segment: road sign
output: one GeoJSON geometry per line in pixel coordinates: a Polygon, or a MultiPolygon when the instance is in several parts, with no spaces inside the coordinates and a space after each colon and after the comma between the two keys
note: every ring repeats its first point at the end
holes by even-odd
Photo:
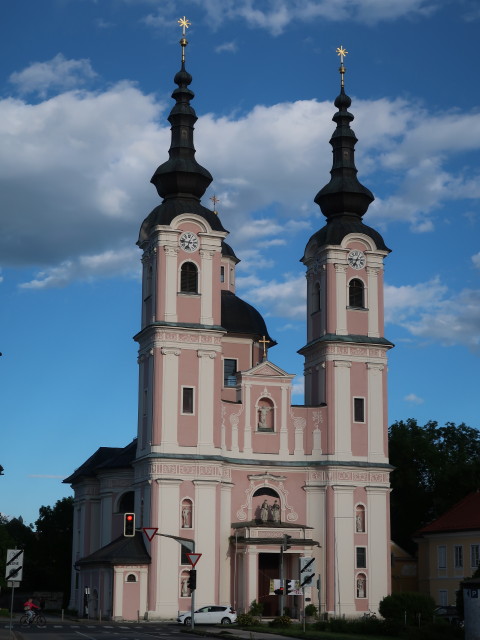
{"type": "Polygon", "coordinates": [[[315,574],[315,559],[310,557],[299,557],[300,580],[301,586],[308,586],[312,584],[313,578],[315,574]]]}
{"type": "Polygon", "coordinates": [[[158,530],[158,528],[154,527],[144,527],[143,530],[149,541],[152,541],[153,538],[156,534],[158,530]]]}
{"type": "Polygon", "coordinates": [[[195,568],[195,566],[202,555],[201,553],[187,553],[186,555],[193,569],[194,566],[195,568]]]}
{"type": "Polygon", "coordinates": [[[23,572],[24,553],[23,550],[13,549],[7,549],[6,569],[5,578],[8,581],[13,581],[18,582],[22,580],[23,572]]]}

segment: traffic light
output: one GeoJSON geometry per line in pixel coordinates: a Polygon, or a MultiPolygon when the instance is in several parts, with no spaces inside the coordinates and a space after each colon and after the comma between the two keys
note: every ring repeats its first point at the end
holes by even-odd
{"type": "Polygon", "coordinates": [[[189,577],[187,583],[188,588],[192,591],[196,589],[196,569],[193,569],[189,570],[189,577]]]}
{"type": "Polygon", "coordinates": [[[295,580],[285,580],[285,593],[287,596],[291,594],[291,593],[295,588],[295,580]]]}
{"type": "Polygon", "coordinates": [[[281,587],[279,588],[274,590],[274,592],[275,594],[281,596],[279,595],[283,595],[284,591],[283,587],[281,587]]]}
{"type": "Polygon", "coordinates": [[[124,537],[135,537],[135,513],[124,513],[124,537]]]}
{"type": "Polygon", "coordinates": [[[290,539],[291,541],[292,536],[285,534],[283,536],[283,540],[282,547],[283,551],[285,551],[290,548],[291,548],[291,545],[289,543],[290,539]]]}

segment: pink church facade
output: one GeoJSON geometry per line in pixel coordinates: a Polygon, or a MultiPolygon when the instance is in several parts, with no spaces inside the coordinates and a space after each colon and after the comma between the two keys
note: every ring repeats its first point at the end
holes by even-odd
{"type": "MultiPolygon", "coordinates": [[[[308,241],[302,261],[306,271],[306,344],[299,351],[305,358],[305,406],[292,405],[292,376],[270,360],[273,341],[260,314],[235,294],[236,254],[225,241],[228,234],[217,215],[199,202],[212,177],[194,158],[193,127],[196,116],[191,104],[190,77],[182,62],[173,97],[177,101],[170,115],[172,142],[168,159],[151,178],[163,202],[142,222],[138,244],[142,252],[141,326],[138,333],[139,401],[137,438],[124,448],[102,447],[67,479],[75,491],[75,502],[71,607],[89,615],[121,619],[171,619],[190,608],[187,549],[174,538],[192,539],[201,558],[198,565],[195,605],[231,604],[239,611],[248,610],[253,599],[264,604],[264,616],[278,614],[280,597],[271,593],[271,581],[279,578],[281,555],[285,579],[300,579],[300,558],[315,558],[315,577],[304,593],[324,613],[353,616],[378,608],[379,601],[390,592],[389,474],[387,428],[387,352],[393,345],[384,338],[383,305],[383,262],[389,251],[379,233],[364,224],[362,217],[374,196],[357,181],[354,160],[355,137],[349,125],[353,117],[347,110],[351,102],[342,88],[336,104],[332,178],[315,199],[328,220],[308,241]],[[136,512],[137,535],[132,539],[123,537],[123,513],[136,512]],[[145,527],[159,528],[151,540],[141,531],[145,527]],[[279,553],[286,535],[289,549],[279,553]]],[[[285,604],[294,616],[302,609],[302,595],[285,597],[285,604]]]]}

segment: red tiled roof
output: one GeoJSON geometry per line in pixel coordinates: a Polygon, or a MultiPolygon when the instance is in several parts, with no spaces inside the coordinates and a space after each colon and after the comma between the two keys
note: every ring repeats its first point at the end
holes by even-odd
{"type": "Polygon", "coordinates": [[[474,530],[476,529],[480,530],[480,491],[478,490],[469,494],[434,521],[417,531],[416,535],[421,536],[425,534],[452,531],[474,530]]]}

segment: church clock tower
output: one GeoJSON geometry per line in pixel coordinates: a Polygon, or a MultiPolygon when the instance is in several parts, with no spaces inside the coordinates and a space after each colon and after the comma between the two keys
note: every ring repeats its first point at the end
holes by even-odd
{"type": "Polygon", "coordinates": [[[354,117],[348,110],[352,100],[345,94],[343,60],[347,52],[341,47],[336,51],[340,56],[341,89],[334,103],[338,110],[333,117],[336,127],[330,141],[333,149],[333,162],[330,181],[318,193],[315,199],[326,219],[326,224],[308,240],[302,261],[307,268],[307,343],[299,352],[305,357],[305,405],[327,405],[328,415],[324,454],[331,464],[333,480],[327,488],[327,555],[326,566],[329,608],[336,611],[336,602],[353,602],[348,588],[342,592],[341,576],[348,574],[347,565],[353,562],[357,570],[354,597],[361,598],[368,580],[370,601],[377,602],[388,589],[388,569],[389,509],[388,490],[383,481],[375,487],[375,464],[384,469],[388,462],[387,383],[387,352],[393,345],[384,336],[383,261],[390,251],[379,233],[364,224],[362,218],[374,198],[371,192],[358,181],[354,158],[354,149],[357,139],[350,125],[354,117]],[[335,480],[342,474],[334,468],[356,468],[351,488],[335,480]],[[355,512],[360,520],[354,535],[346,523],[345,514],[355,512]],[[365,558],[350,559],[341,549],[365,550],[365,558]]]}

